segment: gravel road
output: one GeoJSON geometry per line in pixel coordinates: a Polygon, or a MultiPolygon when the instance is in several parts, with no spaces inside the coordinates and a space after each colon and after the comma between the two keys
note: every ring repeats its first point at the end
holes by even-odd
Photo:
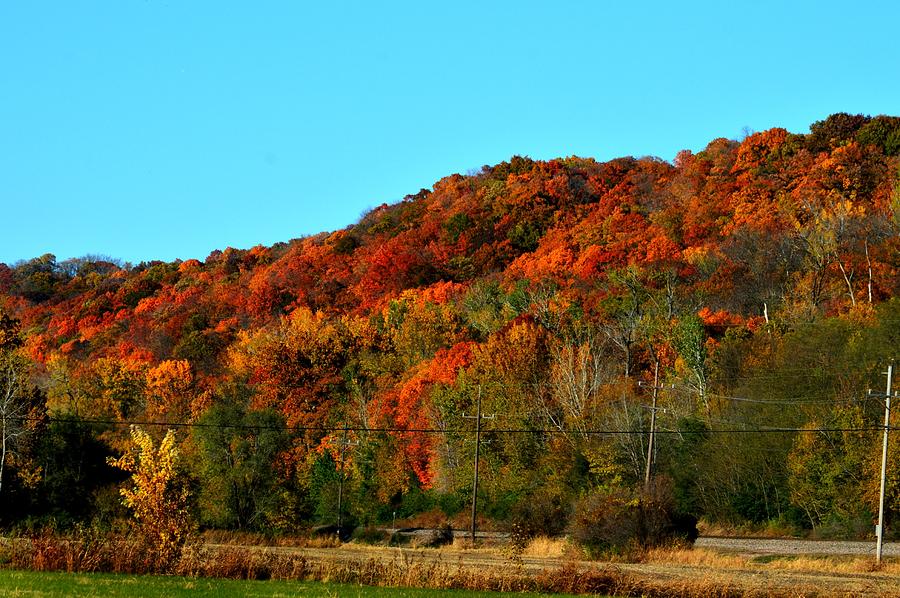
{"type": "MultiPolygon", "coordinates": [[[[699,548],[705,548],[754,555],[776,554],[783,555],[869,555],[874,557],[876,548],[874,541],[836,541],[814,540],[735,538],[721,537],[700,537],[694,545],[699,548]]],[[[900,543],[892,542],[884,544],[882,553],[886,556],[900,556],[900,543]]]]}

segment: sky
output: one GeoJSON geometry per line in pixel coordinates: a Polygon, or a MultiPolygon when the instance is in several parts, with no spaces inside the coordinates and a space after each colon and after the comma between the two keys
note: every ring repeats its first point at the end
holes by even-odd
{"type": "Polygon", "coordinates": [[[680,149],[700,150],[711,140],[779,126],[801,133],[831,113],[900,114],[900,4],[893,1],[569,2],[339,2],[191,0],[32,0],[0,3],[0,262],[10,263],[52,252],[59,259],[101,254],[134,263],[146,260],[203,259],[214,249],[271,244],[350,225],[372,206],[395,202],[453,173],[466,173],[522,154],[539,160],[574,155],[606,160],[625,155],[653,155],[671,161],[680,149]]]}

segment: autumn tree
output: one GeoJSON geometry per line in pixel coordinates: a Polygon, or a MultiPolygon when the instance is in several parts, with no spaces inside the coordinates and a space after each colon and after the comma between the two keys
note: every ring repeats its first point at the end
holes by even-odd
{"type": "Polygon", "coordinates": [[[827,419],[809,422],[806,430],[798,435],[788,460],[790,496],[792,502],[802,509],[813,529],[829,520],[835,523],[849,523],[866,519],[864,494],[865,480],[860,479],[866,468],[867,455],[873,453],[874,443],[863,433],[849,430],[866,426],[859,409],[850,408],[839,411],[827,419]],[[827,428],[844,429],[849,431],[828,431],[827,428]],[[816,428],[826,428],[823,432],[816,428]]]}
{"type": "Polygon", "coordinates": [[[131,427],[130,442],[124,454],[117,459],[109,458],[109,464],[130,473],[132,486],[122,488],[123,504],[132,509],[141,539],[147,549],[152,568],[161,571],[170,571],[180,557],[184,545],[195,526],[190,511],[190,485],[181,464],[180,451],[176,443],[174,430],[169,430],[157,447],[150,435],[136,426],[131,427]]]}
{"type": "Polygon", "coordinates": [[[706,335],[702,320],[696,315],[691,314],[682,318],[679,322],[674,337],[674,345],[679,355],[688,383],[698,396],[708,415],[710,407],[707,394],[709,379],[709,369],[707,359],[706,335]]]}
{"type": "Polygon", "coordinates": [[[835,113],[823,120],[810,124],[810,132],[806,141],[810,151],[817,152],[828,151],[855,138],[858,133],[871,119],[867,116],[861,114],[835,113]]]}
{"type": "Polygon", "coordinates": [[[641,271],[635,267],[610,272],[609,277],[610,291],[604,303],[606,315],[602,328],[614,345],[622,351],[622,371],[626,381],[632,374],[634,347],[638,340],[644,306],[648,298],[647,290],[641,279],[641,271]]]}
{"type": "Polygon", "coordinates": [[[145,385],[147,397],[147,412],[149,416],[156,417],[165,416],[176,422],[186,421],[191,414],[191,393],[193,381],[193,375],[189,362],[185,360],[167,360],[146,371],[145,385]]]}

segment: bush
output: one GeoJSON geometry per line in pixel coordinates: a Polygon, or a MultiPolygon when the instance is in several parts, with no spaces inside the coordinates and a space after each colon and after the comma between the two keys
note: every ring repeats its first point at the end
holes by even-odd
{"type": "Polygon", "coordinates": [[[371,545],[386,545],[390,543],[392,537],[390,533],[380,529],[369,527],[360,527],[355,530],[352,535],[352,539],[357,543],[371,545]]]}
{"type": "Polygon", "coordinates": [[[526,540],[539,535],[552,536],[560,535],[565,531],[566,523],[569,518],[571,509],[561,496],[545,491],[539,491],[522,500],[518,501],[512,511],[512,521],[514,529],[526,540]]]}
{"type": "Polygon", "coordinates": [[[416,543],[416,547],[438,547],[448,545],[453,543],[454,537],[452,526],[449,522],[446,522],[430,532],[426,537],[419,539],[416,543]]]}
{"type": "Polygon", "coordinates": [[[647,493],[620,488],[595,492],[586,496],[577,503],[570,525],[572,539],[592,555],[612,552],[619,553],[635,549],[642,549],[680,542],[693,542],[698,535],[696,517],[679,513],[675,510],[671,483],[666,480],[661,480],[647,493]]]}

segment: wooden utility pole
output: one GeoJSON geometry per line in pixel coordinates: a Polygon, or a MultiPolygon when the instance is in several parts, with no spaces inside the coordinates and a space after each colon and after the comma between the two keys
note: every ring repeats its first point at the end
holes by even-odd
{"type": "Polygon", "coordinates": [[[481,404],[481,388],[479,385],[477,400],[477,410],[475,415],[471,416],[463,414],[463,417],[467,419],[474,419],[476,424],[475,452],[474,457],[473,487],[471,517],[471,538],[472,546],[475,547],[476,537],[477,500],[479,476],[479,466],[481,435],[481,423],[482,419],[494,419],[494,415],[487,416],[482,413],[481,404]]]}
{"type": "Polygon", "coordinates": [[[886,489],[886,476],[888,449],[888,442],[890,422],[890,409],[892,393],[892,385],[893,361],[888,367],[887,374],[887,384],[885,398],[885,414],[884,421],[883,444],[880,485],[879,512],[878,523],[876,529],[876,561],[880,564],[882,560],[884,525],[885,493],[886,489]]]}
{"type": "Polygon", "coordinates": [[[653,466],[655,460],[656,446],[655,438],[656,434],[656,427],[657,411],[667,411],[657,405],[659,391],[670,388],[674,388],[674,385],[659,386],[659,360],[657,359],[655,363],[654,374],[654,381],[652,387],[641,381],[637,382],[639,387],[652,389],[652,406],[642,405],[640,407],[651,410],[651,418],[644,479],[644,491],[647,492],[650,488],[653,466]]]}
{"type": "Polygon", "coordinates": [[[659,360],[655,360],[654,375],[654,379],[652,393],[652,399],[650,427],[644,484],[644,492],[649,492],[654,457],[655,441],[656,414],[657,410],[657,400],[659,387],[658,384],[659,360]]]}

